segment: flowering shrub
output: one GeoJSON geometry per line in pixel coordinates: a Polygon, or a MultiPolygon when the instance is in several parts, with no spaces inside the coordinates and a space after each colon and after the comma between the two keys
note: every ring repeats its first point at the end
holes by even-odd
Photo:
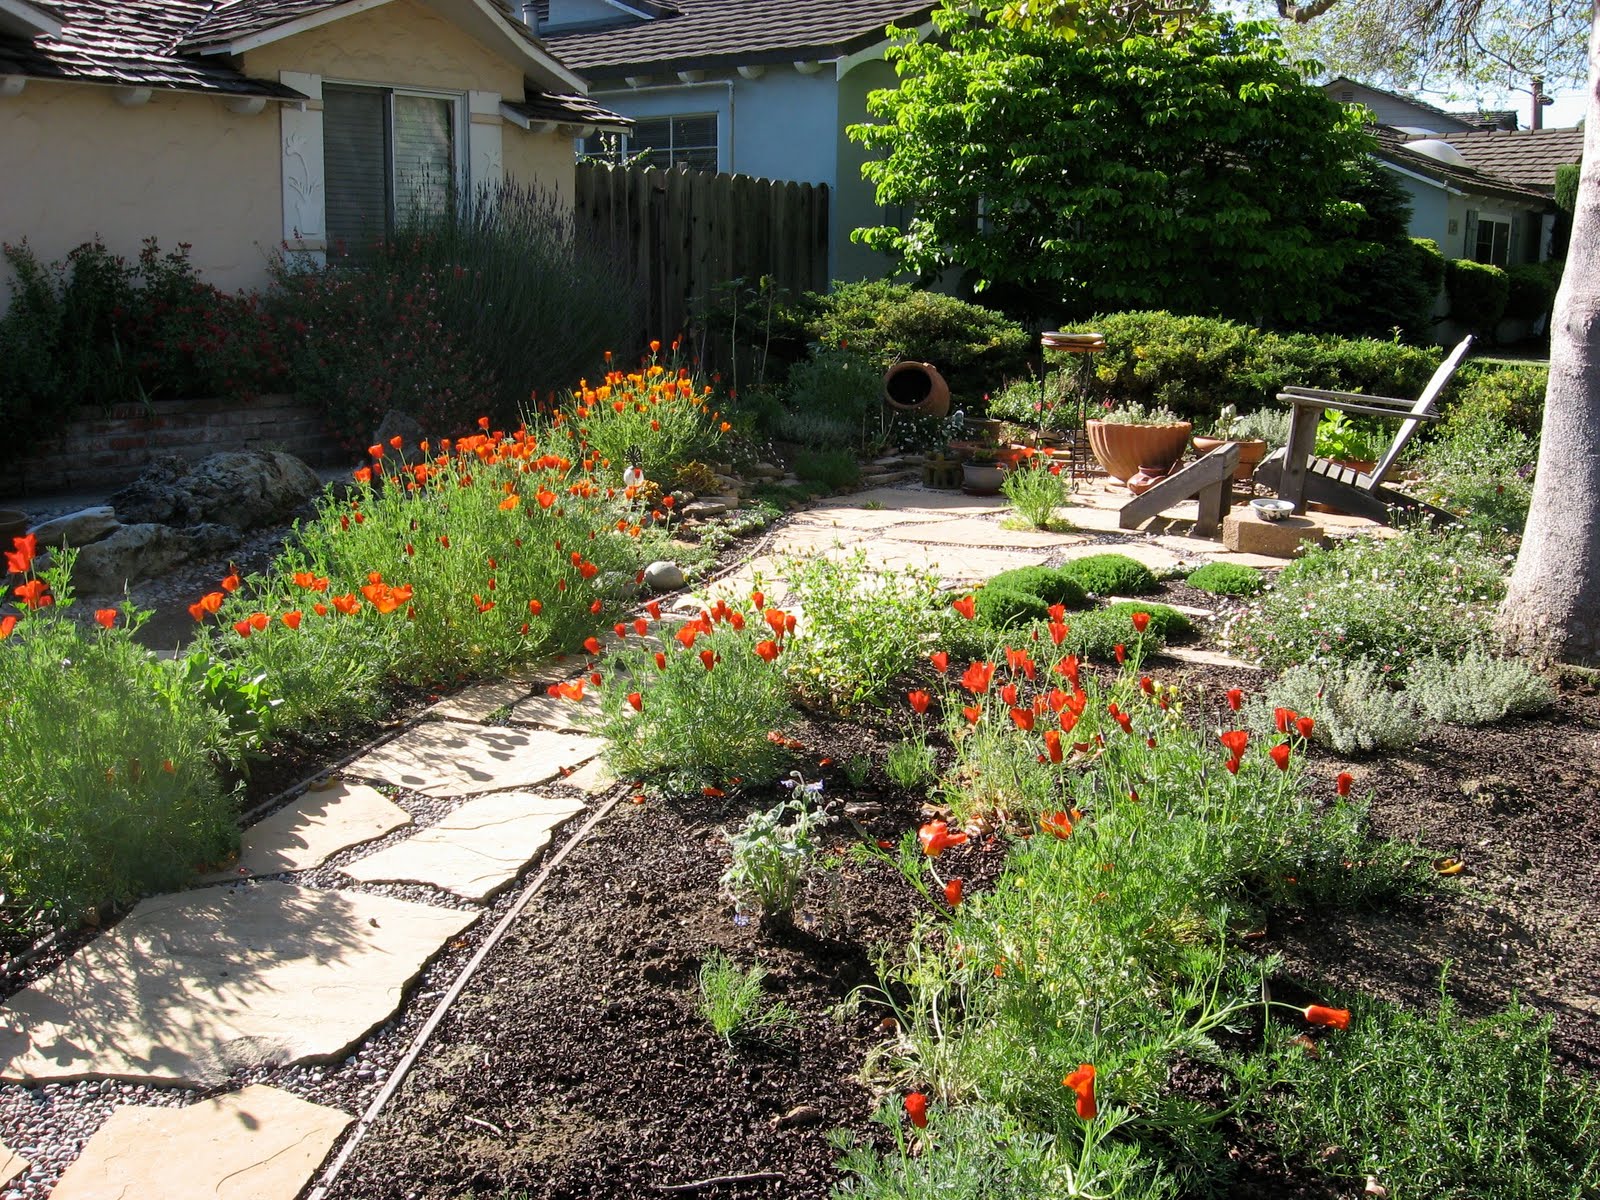
{"type": "Polygon", "coordinates": [[[774,665],[787,649],[792,632],[789,615],[775,608],[731,608],[721,602],[687,622],[662,624],[658,616],[635,619],[644,625],[624,623],[621,645],[606,653],[593,675],[564,687],[567,699],[580,700],[586,686],[598,689],[601,709],[593,730],[608,739],[606,758],[618,776],[648,780],[665,791],[683,793],[706,790],[717,795],[736,784],[758,785],[776,778],[788,754],[782,729],[793,716],[782,674],[774,665]]]}
{"type": "Polygon", "coordinates": [[[620,480],[623,469],[631,464],[642,470],[646,479],[664,487],[676,485],[678,468],[711,455],[731,426],[712,405],[712,386],[692,377],[687,367],[679,364],[677,343],[673,342],[671,358],[660,360],[660,342],[652,341],[649,357],[633,372],[613,368],[611,352],[606,351],[606,370],[601,381],[592,388],[586,378],[562,405],[556,417],[576,431],[580,446],[612,479],[620,480]]]}
{"type": "Polygon", "coordinates": [[[1269,686],[1265,696],[1251,702],[1245,712],[1245,722],[1258,733],[1269,733],[1276,727],[1275,713],[1286,708],[1311,716],[1315,722],[1314,740],[1344,753],[1406,750],[1431,731],[1433,721],[1425,718],[1414,696],[1389,685],[1376,663],[1359,660],[1346,664],[1333,663],[1291,667],[1269,686]]]}
{"type": "Polygon", "coordinates": [[[220,861],[238,843],[233,806],[220,781],[215,760],[228,751],[225,722],[185,680],[179,665],[156,658],[130,637],[146,615],[126,607],[99,610],[87,630],[70,620],[72,552],[58,552],[48,570],[35,570],[32,538],[18,538],[6,566],[23,577],[9,592],[22,613],[0,617],[0,838],[0,927],[12,932],[44,924],[73,925],[90,910],[183,885],[197,867],[220,861]]]}
{"type": "Polygon", "coordinates": [[[1370,659],[1385,676],[1402,677],[1415,659],[1436,651],[1454,657],[1490,638],[1493,610],[1504,594],[1504,577],[1509,564],[1475,534],[1414,529],[1392,538],[1352,538],[1327,549],[1314,549],[1286,568],[1226,631],[1225,641],[1237,652],[1278,669],[1301,663],[1326,663],[1370,659]]]}

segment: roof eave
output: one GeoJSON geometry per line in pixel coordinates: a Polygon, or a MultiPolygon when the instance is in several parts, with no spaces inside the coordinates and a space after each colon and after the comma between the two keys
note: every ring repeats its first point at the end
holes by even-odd
{"type": "Polygon", "coordinates": [[[55,38],[60,36],[66,26],[52,14],[24,0],[0,0],[0,33],[10,33],[27,38],[42,36],[55,38]]]}

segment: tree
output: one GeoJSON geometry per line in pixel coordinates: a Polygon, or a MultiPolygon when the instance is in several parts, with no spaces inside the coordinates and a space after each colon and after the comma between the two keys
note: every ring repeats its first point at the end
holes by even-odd
{"type": "Polygon", "coordinates": [[[882,204],[915,206],[906,229],[885,226],[858,231],[857,238],[925,275],[964,266],[979,289],[1006,284],[1079,314],[1106,308],[1153,307],[1244,317],[1267,323],[1318,316],[1336,277],[1368,245],[1352,236],[1363,210],[1343,199],[1372,146],[1355,115],[1303,81],[1265,26],[1217,16],[1170,34],[1151,24],[1118,41],[1068,40],[1047,31],[994,23],[970,8],[949,5],[935,13],[936,37],[912,36],[893,50],[901,85],[872,95],[869,109],[884,122],[852,127],[851,135],[881,155],[865,168],[882,204]]]}
{"type": "MultiPolygon", "coordinates": [[[[1600,11],[1591,10],[1584,151],[1566,270],[1556,300],[1551,329],[1551,363],[1541,437],[1541,450],[1527,526],[1497,625],[1507,644],[1538,659],[1600,667],[1600,11]]],[[[1043,28],[1060,22],[1092,36],[1096,24],[1084,0],[1015,0],[1002,11],[1002,19],[1043,28]]],[[[1486,0],[1411,0],[1415,18],[1452,30],[1459,45],[1468,49],[1486,0]]],[[[1303,8],[1288,0],[1277,0],[1282,16],[1307,21],[1332,8],[1339,0],[1315,0],[1303,8]]],[[[1129,18],[1130,5],[1111,8],[1104,28],[1112,31],[1129,18]]]]}

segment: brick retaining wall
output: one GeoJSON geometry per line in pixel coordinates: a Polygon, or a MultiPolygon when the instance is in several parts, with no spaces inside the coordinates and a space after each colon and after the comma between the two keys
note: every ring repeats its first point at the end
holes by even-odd
{"type": "Polygon", "coordinates": [[[347,459],[320,416],[288,395],[266,395],[246,403],[219,400],[160,401],[107,413],[93,408],[82,408],[60,437],[40,440],[29,454],[0,456],[0,496],[86,490],[122,485],[136,478],[156,455],[176,454],[192,461],[223,450],[274,449],[289,452],[315,466],[337,465],[347,459]]]}

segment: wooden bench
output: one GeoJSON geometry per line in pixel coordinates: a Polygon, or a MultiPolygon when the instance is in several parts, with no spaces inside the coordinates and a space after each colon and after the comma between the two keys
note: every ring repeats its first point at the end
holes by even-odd
{"type": "Polygon", "coordinates": [[[1473,339],[1468,335],[1450,352],[1415,401],[1291,386],[1278,394],[1278,399],[1293,405],[1288,444],[1264,460],[1254,475],[1255,481],[1276,489],[1279,497],[1294,504],[1296,513],[1304,511],[1307,499],[1382,523],[1392,523],[1396,512],[1437,522],[1454,522],[1455,516],[1383,485],[1385,479],[1419,427],[1441,418],[1435,407],[1438,397],[1468,351],[1473,339]],[[1329,408],[1349,414],[1402,420],[1395,437],[1371,472],[1362,472],[1314,455],[1317,430],[1323,412],[1329,408]]]}

